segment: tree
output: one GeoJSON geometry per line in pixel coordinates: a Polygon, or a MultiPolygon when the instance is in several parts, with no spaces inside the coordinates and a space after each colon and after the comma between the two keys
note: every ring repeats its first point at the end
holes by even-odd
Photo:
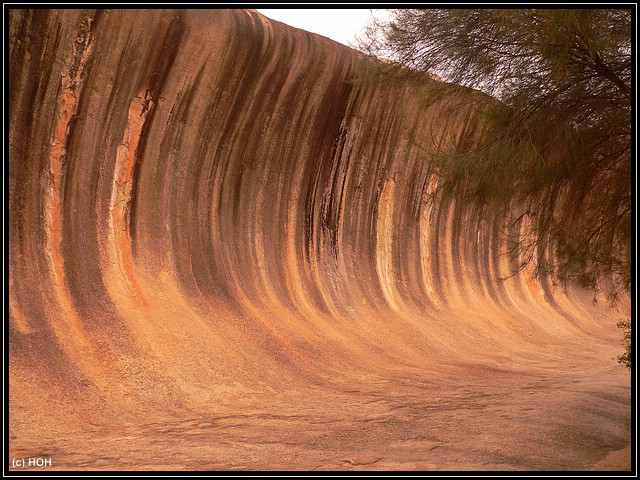
{"type": "Polygon", "coordinates": [[[359,48],[367,53],[388,59],[404,67],[395,71],[421,71],[453,83],[480,90],[500,100],[490,108],[491,121],[479,141],[467,142],[438,164],[442,187],[457,191],[464,199],[499,206],[513,213],[513,219],[521,220],[524,211],[534,225],[538,271],[565,282],[575,281],[585,287],[600,288],[606,283],[612,299],[622,290],[631,289],[631,9],[394,9],[390,21],[373,21],[359,42],[359,48]],[[551,252],[551,262],[542,252],[551,252]]]}

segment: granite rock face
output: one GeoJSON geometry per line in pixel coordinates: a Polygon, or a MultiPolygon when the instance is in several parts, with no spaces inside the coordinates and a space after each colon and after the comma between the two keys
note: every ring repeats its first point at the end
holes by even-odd
{"type": "Polygon", "coordinates": [[[506,229],[500,216],[438,193],[431,158],[463,136],[479,134],[477,115],[487,97],[461,88],[445,99],[424,100],[440,82],[378,81],[366,74],[366,61],[357,51],[244,10],[11,10],[9,17],[9,245],[10,449],[13,456],[51,455],[54,468],[121,469],[271,469],[586,469],[629,441],[629,374],[615,362],[622,337],[615,324],[628,307],[609,308],[603,299],[534,279],[530,268],[510,277],[515,261],[507,253],[509,242],[527,230],[506,229]],[[465,108],[447,108],[452,99],[469,105],[465,108]]]}

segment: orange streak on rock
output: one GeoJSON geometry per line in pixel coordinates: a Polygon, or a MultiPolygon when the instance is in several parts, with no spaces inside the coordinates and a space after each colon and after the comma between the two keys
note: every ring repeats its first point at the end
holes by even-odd
{"type": "Polygon", "coordinates": [[[123,10],[96,11],[95,32],[75,38],[79,14],[66,11],[29,17],[11,17],[12,52],[54,52],[36,61],[28,56],[11,81],[17,114],[11,118],[12,185],[29,187],[27,196],[12,194],[11,211],[21,242],[11,253],[10,309],[12,400],[23,406],[12,410],[12,455],[18,458],[51,445],[59,468],[331,469],[369,466],[378,469],[584,468],[603,456],[608,445],[621,448],[628,430],[629,380],[613,356],[620,348],[612,311],[583,292],[563,291],[532,278],[534,265],[509,278],[514,266],[507,239],[525,242],[531,234],[527,219],[517,226],[438,189],[437,164],[456,141],[481,129],[473,118],[487,101],[476,92],[424,79],[407,84],[373,77],[363,56],[331,41],[266,19],[253,11],[123,10]],[[21,420],[42,420],[41,433],[21,420]],[[60,341],[46,350],[50,328],[60,341]],[[50,420],[50,404],[62,413],[50,420]],[[71,429],[66,413],[80,421],[71,429]],[[51,141],[49,152],[35,140],[51,141]],[[29,99],[42,102],[34,111],[29,99]],[[36,280],[43,288],[27,288],[36,280]]]}
{"type": "Polygon", "coordinates": [[[63,188],[65,173],[65,163],[70,124],[78,109],[78,98],[83,86],[83,71],[93,51],[92,35],[88,33],[84,36],[79,36],[69,57],[62,71],[49,157],[49,186],[45,200],[45,229],[47,236],[47,258],[52,279],[51,284],[63,314],[54,316],[53,323],[61,344],[65,348],[74,350],[73,357],[79,356],[86,369],[91,369],[94,361],[88,359],[87,353],[95,357],[96,353],[73,303],[72,297],[65,284],[65,260],[62,252],[63,224],[62,206],[64,193],[63,188]]]}
{"type": "Polygon", "coordinates": [[[11,275],[9,278],[9,309],[11,321],[11,325],[16,327],[18,331],[22,334],[27,334],[32,333],[33,329],[29,324],[28,320],[23,313],[19,308],[18,303],[16,296],[12,292],[12,285],[13,281],[11,275]]]}
{"type": "Polygon", "coordinates": [[[141,93],[132,100],[129,108],[128,119],[124,132],[122,141],[118,147],[117,152],[110,207],[109,228],[109,249],[111,258],[118,270],[118,279],[112,279],[115,283],[124,282],[136,302],[145,306],[144,296],[137,281],[131,246],[131,240],[129,232],[130,224],[130,209],[131,195],[134,179],[133,177],[141,134],[147,117],[154,105],[148,91],[141,93]]]}
{"type": "Polygon", "coordinates": [[[384,185],[380,198],[378,207],[380,214],[378,220],[378,226],[376,234],[377,246],[376,266],[379,281],[386,300],[393,310],[398,311],[400,308],[397,303],[394,285],[393,263],[392,258],[394,245],[393,244],[393,232],[394,228],[393,219],[393,202],[395,182],[387,180],[384,185]]]}

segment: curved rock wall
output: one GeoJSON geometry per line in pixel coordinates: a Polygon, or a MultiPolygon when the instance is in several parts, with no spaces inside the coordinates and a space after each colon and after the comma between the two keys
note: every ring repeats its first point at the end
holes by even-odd
{"type": "MultiPolygon", "coordinates": [[[[533,279],[530,269],[513,276],[507,240],[521,233],[505,229],[500,216],[437,193],[430,157],[459,138],[481,133],[477,117],[486,97],[461,88],[446,99],[424,101],[438,82],[379,82],[369,75],[361,55],[333,41],[268,20],[253,11],[194,10],[11,10],[9,18],[9,237],[10,375],[12,450],[19,455],[59,432],[83,433],[133,425],[241,411],[304,412],[324,417],[334,404],[350,418],[367,409],[356,398],[386,397],[437,383],[449,399],[458,395],[460,379],[482,391],[488,384],[518,389],[523,377],[554,378],[557,389],[539,404],[557,405],[568,417],[574,405],[562,392],[563,377],[571,374],[599,392],[605,377],[624,393],[629,379],[614,360],[620,348],[615,319],[623,316],[584,293],[562,291],[533,279]],[[453,100],[470,104],[465,108],[447,108],[453,100]]],[[[611,448],[625,444],[628,395],[601,408],[622,413],[593,436],[615,433],[611,448]]],[[[516,468],[557,467],[536,457],[539,463],[516,463],[516,468]]],[[[67,466],[83,465],[60,449],[67,466]]],[[[591,459],[585,453],[575,464],[587,465],[591,459]]],[[[464,466],[477,467],[479,460],[470,458],[464,466]]]]}

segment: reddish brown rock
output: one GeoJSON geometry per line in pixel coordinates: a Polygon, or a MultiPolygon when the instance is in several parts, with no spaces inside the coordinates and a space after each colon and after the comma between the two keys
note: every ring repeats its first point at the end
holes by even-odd
{"type": "Polygon", "coordinates": [[[486,97],[460,88],[450,98],[470,105],[454,114],[444,101],[424,101],[436,82],[380,82],[363,75],[362,56],[337,43],[242,10],[15,10],[9,13],[9,234],[10,458],[51,457],[53,469],[123,470],[178,469],[585,470],[629,442],[630,376],[615,360],[621,349],[617,319],[629,314],[628,298],[614,310],[584,291],[564,291],[532,279],[531,268],[502,282],[510,270],[502,218],[433,193],[437,185],[429,158],[456,138],[472,131],[486,97]]]}

